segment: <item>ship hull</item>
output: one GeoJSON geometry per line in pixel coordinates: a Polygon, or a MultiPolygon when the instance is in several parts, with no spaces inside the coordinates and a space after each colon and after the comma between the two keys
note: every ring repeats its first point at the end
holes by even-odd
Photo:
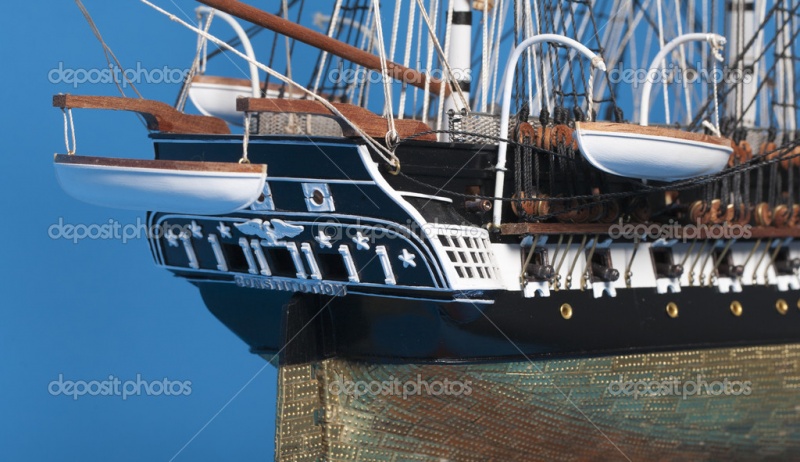
{"type": "Polygon", "coordinates": [[[249,344],[252,350],[268,359],[279,353],[283,363],[289,364],[333,357],[377,363],[416,362],[489,362],[576,356],[585,357],[641,352],[676,351],[717,347],[800,342],[800,291],[779,292],[769,287],[746,288],[741,293],[719,294],[704,288],[685,288],[681,293],[660,295],[649,289],[618,290],[616,297],[595,299],[590,292],[554,291],[549,298],[524,299],[517,293],[498,292],[486,303],[436,301],[351,293],[344,297],[269,292],[238,287],[234,284],[196,282],[210,311],[249,344]],[[780,299],[792,305],[785,315],[774,306],[780,299]],[[674,319],[667,313],[666,306],[673,302],[680,310],[674,319]],[[296,335],[302,335],[302,349],[287,345],[296,335]],[[564,303],[572,306],[572,316],[565,320],[561,308],[564,303]],[[743,307],[740,316],[732,314],[731,305],[736,302],[743,307]]]}
{"type": "MultiPolygon", "coordinates": [[[[800,261],[800,243],[771,235],[756,239],[746,227],[736,236],[711,236],[716,230],[703,230],[691,237],[631,239],[618,224],[581,235],[572,224],[555,224],[547,233],[510,236],[482,225],[488,216],[469,212],[461,202],[415,190],[408,180],[392,178],[364,146],[346,139],[263,136],[250,141],[250,159],[269,168],[262,196],[249,208],[219,217],[158,212],[149,215],[151,228],[167,231],[149,240],[156,264],[198,286],[209,309],[256,353],[285,365],[334,357],[375,362],[485,362],[558,357],[594,357],[606,355],[800,342],[800,280],[795,263],[800,261]],[[536,278],[531,263],[553,272],[547,279],[536,278]],[[686,267],[681,274],[662,274],[664,267],[686,267]]],[[[456,189],[474,184],[491,191],[484,167],[492,164],[492,153],[455,144],[446,149],[422,143],[397,153],[410,171],[425,158],[438,167],[426,173],[426,181],[450,182],[456,189]]],[[[241,154],[240,138],[229,136],[155,136],[157,159],[236,162],[241,154]]]]}

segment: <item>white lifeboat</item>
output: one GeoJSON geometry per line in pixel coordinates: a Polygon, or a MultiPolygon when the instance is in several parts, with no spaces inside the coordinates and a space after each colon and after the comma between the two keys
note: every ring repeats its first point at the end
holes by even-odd
{"type": "Polygon", "coordinates": [[[595,167],[610,174],[637,179],[663,181],[675,181],[718,173],[725,168],[733,151],[731,139],[661,127],[649,127],[650,92],[657,72],[669,53],[682,44],[694,41],[709,42],[716,57],[725,42],[725,38],[716,34],[691,33],[678,36],[661,49],[652,62],[642,90],[639,125],[612,123],[595,123],[585,122],[577,123],[574,135],[583,156],[595,167]]]}
{"type": "Polygon", "coordinates": [[[197,75],[191,81],[188,93],[190,100],[201,114],[221,118],[230,124],[239,126],[243,125],[242,113],[236,111],[236,99],[244,97],[252,97],[250,80],[211,76],[197,75]]]}
{"type": "MultiPolygon", "coordinates": [[[[243,126],[243,116],[242,112],[237,111],[236,102],[238,98],[254,97],[251,81],[244,79],[216,76],[195,75],[192,80],[189,87],[188,94],[191,101],[201,114],[214,117],[220,118],[233,125],[243,126]]],[[[304,95],[299,90],[292,88],[284,88],[277,84],[270,84],[266,93],[267,98],[298,98],[304,95]]],[[[260,91],[254,96],[260,98],[260,91]]]]}
{"type": "MultiPolygon", "coordinates": [[[[235,18],[229,14],[206,6],[200,6],[195,11],[202,17],[212,14],[216,17],[226,22],[235,32],[249,61],[249,79],[235,78],[206,75],[202,73],[194,76],[189,84],[188,93],[189,98],[201,114],[222,119],[230,125],[243,126],[243,114],[236,109],[237,99],[250,97],[255,98],[261,97],[264,85],[259,79],[259,72],[256,64],[256,57],[248,35],[235,18]]],[[[300,90],[277,84],[269,84],[266,89],[264,97],[271,98],[298,98],[304,95],[300,90]]],[[[201,68],[203,73],[208,57],[204,56],[202,60],[204,64],[201,68]]]]}
{"type": "Polygon", "coordinates": [[[730,139],[666,128],[617,123],[585,122],[577,122],[574,135],[583,156],[595,167],[605,172],[622,177],[661,181],[674,181],[718,173],[724,169],[733,150],[730,139]]]}
{"type": "Polygon", "coordinates": [[[251,164],[108,158],[68,155],[56,155],[54,160],[57,179],[64,190],[74,198],[91,204],[113,208],[146,211],[158,211],[205,215],[228,214],[248,207],[256,201],[262,194],[267,174],[265,164],[251,164]]]}

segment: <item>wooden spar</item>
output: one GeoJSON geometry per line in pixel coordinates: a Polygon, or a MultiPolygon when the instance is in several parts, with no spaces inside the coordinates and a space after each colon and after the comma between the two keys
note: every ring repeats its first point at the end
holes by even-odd
{"type": "MultiPolygon", "coordinates": [[[[372,70],[381,71],[381,62],[378,56],[337,40],[331,38],[326,35],[287,20],[236,0],[198,0],[199,2],[275,32],[282,34],[372,70]]],[[[386,61],[389,76],[421,89],[425,88],[426,81],[429,81],[429,89],[432,95],[439,95],[443,82],[416,70],[411,69],[391,61],[386,61]]],[[[446,85],[444,89],[446,97],[450,92],[450,88],[446,85]]]]}
{"type": "Polygon", "coordinates": [[[145,99],[117,97],[59,94],[53,96],[53,106],[61,108],[76,108],[117,110],[135,112],[143,116],[149,130],[171,133],[198,134],[229,134],[230,130],[223,120],[215,117],[185,114],[164,103],[145,99]]]}
{"type": "MultiPolygon", "coordinates": [[[[237,103],[237,110],[252,113],[259,112],[307,114],[315,114],[334,118],[341,126],[344,136],[353,137],[362,136],[352,128],[349,123],[345,122],[337,117],[326,107],[318,101],[283,98],[238,98],[237,103]]],[[[387,123],[386,119],[362,107],[344,103],[331,103],[342,115],[355,124],[366,134],[374,138],[381,139],[385,136],[387,129],[387,123]]],[[[432,130],[428,125],[419,121],[410,119],[397,119],[394,124],[400,138],[405,138],[432,130]]],[[[429,133],[425,135],[414,136],[416,140],[437,141],[436,134],[429,133]]]]}

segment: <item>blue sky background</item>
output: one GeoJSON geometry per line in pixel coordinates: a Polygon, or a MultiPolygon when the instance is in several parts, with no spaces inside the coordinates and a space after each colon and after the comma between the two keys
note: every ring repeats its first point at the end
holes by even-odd
{"type": "MultiPolygon", "coordinates": [[[[97,95],[119,95],[113,84],[83,84],[77,88],[49,82],[49,73],[61,63],[68,69],[104,69],[105,63],[101,48],[73,1],[6,2],[0,22],[2,68],[0,124],[6,148],[0,158],[0,201],[5,212],[2,226],[3,296],[0,330],[0,461],[80,460],[168,461],[208,423],[174,461],[235,460],[273,460],[277,370],[255,355],[207,311],[195,287],[154,266],[145,238],[132,241],[86,239],[76,244],[48,238],[48,228],[60,220],[72,224],[105,224],[110,218],[124,225],[136,223],[145,214],[94,207],[65,196],[57,183],[52,165],[52,154],[64,152],[62,112],[51,107],[51,95],[61,92],[97,95]],[[132,379],[192,381],[190,396],[85,397],[50,396],[47,385],[61,374],[68,380],[106,380],[110,374],[123,381],[132,379]],[[209,424],[210,419],[255,375],[259,375],[209,424]]],[[[187,68],[194,56],[195,36],[136,1],[84,1],[108,43],[126,67],[187,68]]],[[[145,129],[134,115],[105,111],[75,110],[79,155],[152,158],[152,147],[145,129]]],[[[180,85],[142,85],[138,87],[146,98],[172,103],[180,85]]],[[[223,74],[239,76],[235,67],[225,68],[224,57],[211,63],[223,74]]],[[[196,2],[176,0],[178,7],[191,14],[196,2]]],[[[232,33],[219,23],[217,31],[226,39],[232,33]]],[[[159,1],[159,5],[181,12],[171,1],[159,1]]]]}

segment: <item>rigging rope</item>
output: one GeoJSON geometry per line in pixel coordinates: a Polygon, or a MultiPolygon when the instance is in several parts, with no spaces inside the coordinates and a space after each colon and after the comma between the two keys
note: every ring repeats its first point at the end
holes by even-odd
{"type": "MultiPolygon", "coordinates": [[[[189,71],[183,83],[179,95],[175,104],[175,108],[180,111],[184,110],[192,80],[199,70],[203,75],[207,61],[207,41],[206,37],[198,36],[196,53],[189,71]],[[202,67],[201,64],[201,56],[202,58],[202,67]]],[[[203,30],[207,33],[210,27],[216,11],[212,9],[209,13],[203,30]]],[[[198,12],[197,16],[198,24],[202,26],[202,13],[198,12]]]]}
{"type": "MultiPolygon", "coordinates": [[[[729,68],[737,68],[744,57],[746,51],[750,49],[767,26],[773,16],[780,8],[782,2],[776,1],[766,14],[758,29],[754,31],[753,35],[733,62],[729,64],[729,68]]],[[[694,130],[701,122],[703,115],[707,110],[713,100],[707,99],[701,108],[700,107],[689,125],[689,130],[694,130]]],[[[770,48],[776,41],[780,32],[784,29],[782,28],[776,31],[772,38],[754,60],[756,62],[760,62],[770,48]]],[[[724,100],[733,91],[739,87],[731,86],[721,92],[719,99],[724,100]]],[[[765,78],[756,91],[755,95],[759,94],[764,82],[769,81],[765,78]]],[[[800,3],[798,3],[791,12],[795,15],[797,10],[800,7],[800,3]]],[[[771,68],[764,72],[768,73],[775,69],[775,63],[771,68]]],[[[797,36],[797,33],[792,38],[793,41],[797,36]]]]}
{"type": "MultiPolygon", "coordinates": [[[[414,25],[416,12],[415,13],[416,2],[409,2],[409,11],[407,32],[406,39],[403,62],[403,66],[407,68],[409,67],[410,55],[412,46],[414,25]]],[[[406,102],[408,85],[404,82],[402,82],[398,108],[398,119],[404,119],[404,110],[406,102]]],[[[412,116],[416,108],[414,107],[411,112],[412,116]]]]}
{"type": "Polygon", "coordinates": [[[68,155],[74,155],[76,151],[76,141],[74,123],[71,108],[62,108],[64,119],[64,133],[66,149],[68,155]],[[70,143],[69,133],[71,130],[72,146],[71,148],[70,143]]]}
{"type": "Polygon", "coordinates": [[[752,282],[754,285],[757,284],[757,277],[758,279],[757,273],[759,268],[763,262],[765,257],[769,252],[770,248],[776,240],[771,239],[766,242],[766,245],[751,274],[752,282]]]}
{"type": "Polygon", "coordinates": [[[244,117],[243,124],[244,129],[243,134],[243,141],[242,145],[243,149],[243,153],[242,157],[239,162],[240,163],[249,164],[250,162],[248,156],[249,136],[250,138],[251,114],[248,112],[244,112],[243,117],[244,117]]]}
{"type": "MultiPolygon", "coordinates": [[[[82,0],[75,0],[76,4],[87,21],[94,34],[103,48],[104,53],[110,70],[112,71],[115,63],[117,67],[120,71],[124,69],[116,56],[104,40],[99,30],[87,9],[85,7],[82,0]],[[114,64],[112,64],[112,59],[114,64]]],[[[126,72],[122,72],[123,77],[140,99],[143,98],[134,84],[128,77],[126,72]]],[[[126,96],[122,87],[116,77],[116,73],[112,72],[113,80],[121,94],[124,98],[126,96]]]]}
{"type": "Polygon", "coordinates": [[[433,44],[446,71],[453,88],[457,91],[463,107],[469,110],[469,104],[464,95],[449,64],[449,63],[436,36],[435,29],[429,17],[421,0],[416,0],[420,9],[420,13],[426,24],[433,44]]]}
{"type": "MultiPolygon", "coordinates": [[[[737,174],[768,167],[777,168],[779,162],[784,162],[796,158],[800,158],[800,151],[784,156],[777,156],[773,159],[767,160],[768,155],[790,150],[800,145],[800,139],[787,142],[771,151],[765,152],[763,156],[758,156],[747,161],[716,174],[697,177],[679,181],[656,187],[630,180],[628,181],[634,186],[642,190],[597,194],[571,195],[566,197],[510,198],[458,193],[420,181],[403,173],[399,174],[410,181],[423,187],[455,197],[515,203],[536,202],[594,201],[582,204],[553,213],[537,216],[537,219],[544,220],[555,217],[569,211],[580,210],[591,207],[595,204],[617,199],[631,198],[645,194],[695,189],[707,185],[714,185],[722,179],[737,174]]],[[[440,130],[425,131],[403,139],[401,143],[427,134],[448,132],[458,135],[464,135],[484,138],[495,141],[504,141],[513,146],[523,145],[515,141],[478,133],[440,130]]],[[[533,147],[535,152],[547,152],[533,147]]]]}
{"type": "Polygon", "coordinates": [[[585,265],[584,270],[581,277],[581,290],[586,290],[591,287],[592,271],[591,266],[599,238],[599,235],[595,234],[592,240],[592,245],[586,257],[585,265]]]}
{"type": "Polygon", "coordinates": [[[489,81],[489,59],[490,51],[489,46],[488,23],[489,22],[488,11],[489,1],[485,0],[483,4],[481,23],[482,29],[482,43],[481,66],[481,73],[480,77],[481,85],[481,90],[479,107],[478,111],[485,113],[487,110],[487,97],[489,81]]]}
{"type": "MultiPolygon", "coordinates": [[[[452,21],[454,9],[454,1],[450,1],[446,17],[445,26],[445,39],[444,48],[450,50],[451,42],[452,21]]],[[[445,99],[445,85],[440,85],[440,89],[438,97],[439,104],[437,114],[436,129],[443,129],[443,121],[445,105],[444,103],[445,99]]]]}
{"type": "MultiPolygon", "coordinates": [[[[588,235],[584,234],[580,245],[574,257],[570,266],[566,277],[565,284],[566,289],[570,289],[572,282],[572,275],[578,260],[585,248],[587,243],[587,236],[588,235]]],[[[583,286],[581,286],[581,290],[583,290],[583,286]]]]}
{"type": "Polygon", "coordinates": [[[716,64],[723,61],[723,58],[721,54],[721,45],[715,41],[711,45],[711,49],[714,63],[712,76],[713,86],[714,110],[714,131],[717,136],[721,136],[719,106],[718,83],[716,78],[718,65],[716,64]]]}
{"type": "Polygon", "coordinates": [[[399,140],[399,136],[395,126],[392,103],[392,97],[391,84],[388,71],[386,53],[383,40],[382,21],[380,15],[380,5],[379,0],[373,0],[373,4],[378,50],[380,60],[384,94],[384,115],[387,119],[388,125],[388,130],[385,137],[386,143],[392,150],[399,140]]]}
{"type": "MultiPolygon", "coordinates": [[[[561,269],[572,244],[574,235],[570,234],[565,248],[561,255],[561,257],[555,269],[555,279],[554,286],[556,291],[560,290],[561,282],[560,283],[561,275],[561,269]]],[[[563,234],[560,234],[558,244],[556,248],[556,251],[553,257],[553,261],[555,261],[558,254],[558,250],[562,242],[563,234]]]]}
{"type": "Polygon", "coordinates": [[[625,280],[626,288],[632,288],[632,276],[633,278],[632,266],[638,250],[640,242],[640,238],[637,234],[634,237],[634,244],[631,256],[626,266],[625,273],[625,280]]]}
{"type": "MultiPolygon", "coordinates": [[[[430,83],[428,79],[426,79],[422,96],[423,101],[422,116],[422,122],[427,124],[428,122],[430,107],[430,83]]],[[[432,67],[433,51],[433,39],[435,36],[435,32],[431,31],[427,36],[427,52],[426,71],[430,72],[432,67]]],[[[422,0],[418,0],[418,4],[420,8],[420,31],[424,22],[430,31],[432,26],[431,21],[427,14],[421,1],[422,0]]],[[[439,2],[436,0],[431,0],[432,14],[435,21],[438,13],[438,8],[439,2]]],[[[422,37],[419,37],[420,43],[422,37]]]]}
{"type": "MultiPolygon", "coordinates": [[[[91,16],[81,0],[75,0],[76,4],[87,21],[95,36],[101,44],[106,60],[114,82],[117,88],[123,97],[126,97],[124,90],[117,78],[117,74],[113,71],[115,65],[121,72],[123,78],[140,99],[144,99],[128,76],[118,59],[109,46],[104,40],[99,30],[91,16]],[[114,64],[111,63],[113,59],[114,64]]],[[[137,113],[137,117],[146,128],[147,124],[142,115],[137,113]]]]}
{"type": "Polygon", "coordinates": [[[389,57],[390,60],[394,60],[394,59],[399,28],[400,14],[402,1],[396,1],[395,6],[391,35],[389,57]]]}
{"type": "MultiPolygon", "coordinates": [[[[320,60],[318,64],[318,71],[312,90],[314,93],[318,92],[320,83],[323,75],[324,69],[326,68],[328,53],[327,51],[323,51],[320,56],[320,60]]],[[[337,0],[335,3],[333,12],[331,16],[327,33],[327,37],[332,37],[338,23],[339,14],[341,9],[342,0],[337,0]]]]}
{"type": "Polygon", "coordinates": [[[246,61],[256,66],[284,83],[284,84],[294,86],[302,92],[321,103],[337,117],[344,121],[353,128],[376,153],[388,164],[398,170],[401,164],[395,154],[378,143],[368,135],[356,124],[345,116],[332,104],[324,98],[312,92],[303,86],[280,73],[259,62],[248,57],[220,39],[195,27],[147,0],[140,0],[141,2],[167,17],[172,21],[177,23],[198,34],[202,34],[209,40],[219,46],[227,49],[246,61]]]}
{"type": "MultiPolygon", "coordinates": [[[[682,83],[686,107],[686,121],[689,122],[692,114],[691,105],[691,96],[689,92],[687,79],[683,78],[682,83]]],[[[675,18],[678,18],[677,22],[677,32],[678,36],[683,35],[683,30],[681,18],[680,4],[680,0],[675,0],[674,4],[675,6],[675,18]]],[[[685,48],[682,43],[678,48],[680,60],[680,71],[682,72],[687,68],[685,48]]],[[[677,111],[676,113],[676,119],[678,118],[677,111]]]]}
{"type": "MultiPolygon", "coordinates": [[[[490,95],[494,98],[498,95],[498,81],[500,62],[500,44],[502,41],[502,32],[508,9],[511,4],[511,0],[499,0],[495,10],[493,25],[497,25],[496,33],[493,31],[490,41],[494,40],[494,50],[492,56],[492,78],[490,95]],[[500,9],[504,10],[502,14],[498,13],[500,9]]],[[[493,104],[497,104],[497,100],[493,99],[493,104]]]]}
{"type": "MultiPolygon", "coordinates": [[[[666,74],[666,56],[660,65],[662,69],[662,84],[665,112],[665,122],[668,126],[670,123],[669,98],[666,74]]],[[[662,9],[662,0],[656,0],[657,6],[658,27],[659,45],[660,49],[663,49],[665,45],[663,20],[662,9]]]]}

